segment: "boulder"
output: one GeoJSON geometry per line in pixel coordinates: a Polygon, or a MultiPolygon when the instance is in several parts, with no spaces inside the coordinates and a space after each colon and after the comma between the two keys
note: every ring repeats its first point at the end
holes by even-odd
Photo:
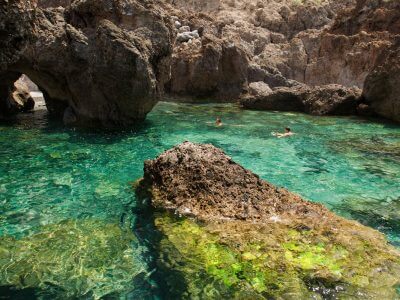
{"type": "Polygon", "coordinates": [[[187,26],[184,26],[180,27],[178,31],[179,33],[190,32],[190,27],[186,25],[187,26]]]}
{"type": "Polygon", "coordinates": [[[269,86],[269,85],[262,81],[258,81],[260,82],[253,82],[249,84],[249,93],[254,96],[259,96],[268,94],[272,92],[272,90],[269,86]]]}
{"type": "Polygon", "coordinates": [[[274,299],[355,298],[362,294],[364,298],[396,299],[396,285],[400,283],[400,252],[389,245],[381,233],[358,223],[338,217],[320,204],[308,202],[297,195],[268,183],[236,163],[222,151],[213,146],[186,142],[162,154],[156,159],[145,162],[144,176],[137,189],[139,199],[155,208],[154,226],[161,234],[153,244],[160,252],[157,263],[160,270],[166,270],[165,274],[160,274],[171,291],[175,293],[174,297],[200,298],[261,299],[267,298],[274,299]]]}
{"type": "Polygon", "coordinates": [[[246,95],[239,101],[243,108],[251,109],[264,110],[293,111],[305,112],[316,115],[352,115],[357,113],[357,107],[360,101],[361,94],[361,90],[355,87],[351,88],[344,87],[340,85],[331,84],[331,85],[311,87],[304,85],[298,85],[291,87],[285,87],[277,88],[270,92],[246,95]]]}
{"type": "Polygon", "coordinates": [[[12,92],[10,93],[9,98],[9,103],[16,107],[19,113],[20,112],[26,112],[30,111],[34,109],[35,103],[33,99],[30,94],[29,86],[27,84],[20,80],[18,80],[18,81],[14,83],[14,88],[12,92]]]}
{"type": "MultiPolygon", "coordinates": [[[[62,118],[65,109],[69,108],[76,116],[76,124],[95,126],[127,126],[141,122],[157,102],[163,90],[164,83],[169,79],[169,61],[172,51],[173,37],[173,23],[168,21],[164,11],[155,1],[143,1],[130,0],[110,7],[108,1],[78,0],[65,7],[53,8],[37,8],[29,1],[13,1],[14,7],[7,1],[0,5],[1,24],[0,28],[5,28],[6,33],[11,34],[8,41],[3,46],[0,56],[1,74],[27,74],[43,91],[50,112],[62,118]],[[21,20],[19,24],[14,24],[16,19],[21,20]]],[[[49,3],[43,6],[53,6],[49,3]]]]}
{"type": "Polygon", "coordinates": [[[176,39],[178,43],[186,42],[190,41],[190,40],[199,38],[199,35],[197,30],[193,30],[195,31],[182,31],[179,33],[178,34],[176,39]]]}
{"type": "Polygon", "coordinates": [[[270,92],[264,94],[252,95],[246,95],[240,100],[240,104],[244,109],[265,110],[288,111],[297,111],[302,112],[306,109],[303,100],[303,95],[310,90],[306,87],[302,86],[300,87],[293,87],[295,88],[283,87],[277,88],[270,92]]]}
{"type": "Polygon", "coordinates": [[[310,92],[304,95],[305,112],[315,115],[355,115],[357,112],[357,107],[362,93],[361,89],[354,87],[350,88],[334,84],[322,86],[312,88],[310,92]]]}

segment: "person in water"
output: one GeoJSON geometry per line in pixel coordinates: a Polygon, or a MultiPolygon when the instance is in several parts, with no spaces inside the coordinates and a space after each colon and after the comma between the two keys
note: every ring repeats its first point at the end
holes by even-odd
{"type": "Polygon", "coordinates": [[[215,123],[216,127],[217,125],[218,127],[223,125],[222,122],[221,118],[219,117],[218,116],[215,123]]]}
{"type": "Polygon", "coordinates": [[[288,137],[293,135],[294,134],[288,126],[287,128],[286,126],[285,131],[284,133],[274,133],[274,137],[275,136],[279,138],[288,137]]]}

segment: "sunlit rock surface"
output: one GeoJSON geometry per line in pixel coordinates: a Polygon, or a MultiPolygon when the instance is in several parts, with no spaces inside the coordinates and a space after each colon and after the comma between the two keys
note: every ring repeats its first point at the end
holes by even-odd
{"type": "Polygon", "coordinates": [[[149,200],[158,211],[154,220],[155,227],[162,235],[159,241],[160,256],[158,260],[161,269],[174,270],[173,275],[166,275],[166,281],[172,290],[180,282],[180,289],[175,289],[176,295],[185,298],[201,297],[216,298],[226,297],[241,299],[300,299],[314,297],[318,299],[324,297],[362,299],[371,298],[396,299],[396,287],[400,282],[400,253],[388,244],[382,234],[361,224],[338,217],[319,204],[308,202],[282,188],[275,187],[234,162],[220,150],[212,146],[186,142],[160,155],[157,159],[145,162],[144,177],[136,192],[143,201],[149,200]]]}
{"type": "Polygon", "coordinates": [[[131,288],[135,277],[146,273],[146,267],[140,255],[140,248],[133,249],[132,245],[136,241],[131,231],[123,231],[118,225],[96,220],[83,220],[79,221],[69,220],[58,224],[43,226],[36,234],[18,239],[5,236],[0,238],[0,286],[11,286],[19,289],[32,288],[39,291],[43,289],[48,297],[60,297],[67,299],[86,297],[93,299],[98,299],[106,295],[131,288]]]}

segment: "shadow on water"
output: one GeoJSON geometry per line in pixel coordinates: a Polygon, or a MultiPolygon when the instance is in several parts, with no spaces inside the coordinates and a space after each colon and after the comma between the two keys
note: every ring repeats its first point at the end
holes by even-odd
{"type": "Polygon", "coordinates": [[[136,206],[132,209],[132,213],[136,216],[134,224],[132,229],[138,239],[148,250],[147,256],[148,258],[147,264],[152,272],[150,276],[150,281],[154,282],[152,288],[157,290],[157,294],[163,296],[159,299],[181,299],[187,290],[187,285],[184,278],[181,273],[175,270],[169,265],[168,256],[161,251],[161,246],[165,252],[165,248],[171,248],[173,245],[161,245],[162,241],[166,242],[164,236],[156,227],[155,224],[156,210],[149,204],[150,195],[146,192],[137,187],[136,192],[136,197],[140,200],[136,206]]]}
{"type": "Polygon", "coordinates": [[[62,120],[51,118],[46,110],[40,110],[32,112],[26,113],[21,113],[9,119],[0,119],[0,126],[11,128],[16,128],[26,130],[38,130],[42,133],[47,134],[69,134],[68,142],[80,144],[79,143],[104,145],[115,144],[133,135],[139,136],[147,133],[150,128],[153,128],[154,125],[152,121],[147,119],[141,123],[127,127],[103,127],[99,126],[77,127],[68,127],[63,124],[62,120]]]}
{"type": "Polygon", "coordinates": [[[23,289],[21,290],[11,286],[0,286],[0,300],[34,300],[38,299],[36,290],[31,288],[23,289]]]}

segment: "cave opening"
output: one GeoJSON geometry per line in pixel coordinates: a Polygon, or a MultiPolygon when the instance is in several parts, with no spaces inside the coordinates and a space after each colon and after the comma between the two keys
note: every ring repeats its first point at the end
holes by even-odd
{"type": "Polygon", "coordinates": [[[44,116],[48,114],[47,104],[46,104],[44,91],[29,77],[25,74],[16,72],[11,72],[0,78],[0,89],[0,120],[8,121],[17,120],[22,118],[25,119],[34,113],[38,115],[44,116]]]}
{"type": "Polygon", "coordinates": [[[21,86],[22,90],[28,92],[30,97],[34,102],[34,107],[29,111],[47,111],[47,108],[46,103],[44,98],[44,94],[37,84],[32,81],[26,74],[22,74],[15,84],[13,85],[17,86],[21,86]]]}

